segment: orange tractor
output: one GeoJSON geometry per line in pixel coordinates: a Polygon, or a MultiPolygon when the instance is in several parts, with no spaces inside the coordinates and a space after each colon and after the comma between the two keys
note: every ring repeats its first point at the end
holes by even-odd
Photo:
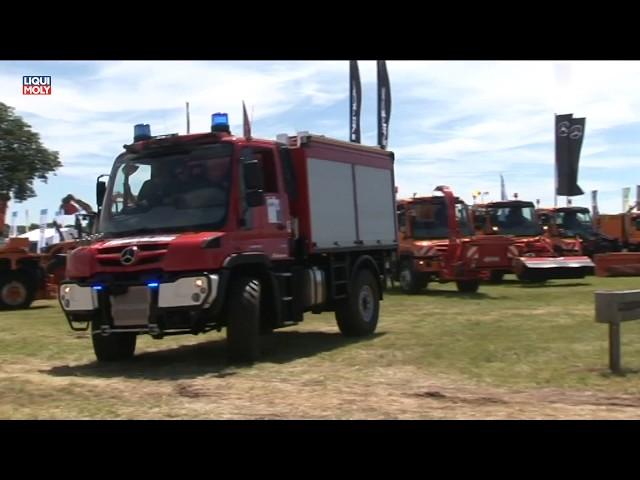
{"type": "Polygon", "coordinates": [[[560,255],[586,255],[592,258],[595,254],[621,251],[621,245],[617,238],[604,234],[596,229],[589,209],[585,207],[567,206],[568,207],[547,208],[537,209],[536,212],[543,227],[546,231],[546,235],[551,239],[555,251],[560,255]]]}
{"type": "Polygon", "coordinates": [[[47,277],[42,264],[42,256],[29,252],[29,240],[25,238],[9,238],[7,242],[0,247],[0,310],[28,308],[34,300],[54,298],[47,283],[47,277]]]}
{"type": "Polygon", "coordinates": [[[532,202],[517,200],[508,200],[473,205],[472,209],[475,229],[478,235],[504,235],[510,237],[509,255],[512,259],[511,265],[502,271],[494,270],[491,278],[498,282],[505,273],[515,273],[520,281],[543,282],[550,279],[575,279],[582,278],[593,270],[594,265],[590,258],[581,254],[581,242],[577,238],[569,256],[565,250],[559,255],[550,238],[546,236],[537,216],[532,202]]]}
{"type": "Polygon", "coordinates": [[[460,292],[471,293],[477,291],[484,272],[496,265],[509,264],[507,253],[510,242],[508,238],[499,236],[489,237],[473,237],[473,232],[469,217],[468,206],[446,186],[439,186],[435,190],[443,194],[398,201],[399,249],[393,270],[395,279],[399,281],[402,290],[406,293],[416,293],[427,286],[430,281],[446,282],[455,281],[460,292]]]}

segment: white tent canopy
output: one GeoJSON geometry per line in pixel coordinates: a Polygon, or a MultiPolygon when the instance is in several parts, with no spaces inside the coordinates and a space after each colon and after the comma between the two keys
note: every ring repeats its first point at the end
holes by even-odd
{"type": "MultiPolygon", "coordinates": [[[[62,240],[58,232],[55,228],[46,228],[44,233],[45,245],[46,246],[58,243],[61,241],[70,240],[74,239],[76,234],[75,229],[67,228],[60,228],[61,231],[64,237],[62,240]]],[[[35,229],[19,236],[19,238],[28,238],[30,242],[36,242],[36,243],[40,241],[40,229],[35,229]]]]}

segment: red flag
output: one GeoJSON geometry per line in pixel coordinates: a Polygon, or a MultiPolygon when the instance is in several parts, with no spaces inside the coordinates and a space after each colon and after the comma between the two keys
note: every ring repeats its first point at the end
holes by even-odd
{"type": "Polygon", "coordinates": [[[252,138],[251,137],[251,127],[249,119],[244,101],[243,102],[243,136],[248,139],[252,138]]]}

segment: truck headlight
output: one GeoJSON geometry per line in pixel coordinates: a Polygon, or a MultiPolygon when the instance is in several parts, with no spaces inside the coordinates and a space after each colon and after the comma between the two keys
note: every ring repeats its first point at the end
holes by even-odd
{"type": "Polygon", "coordinates": [[[158,307],[163,308],[190,306],[201,306],[208,307],[213,301],[217,295],[218,275],[209,275],[198,277],[185,277],[169,283],[161,283],[159,286],[158,307]]]}
{"type": "Polygon", "coordinates": [[[66,311],[90,311],[95,310],[98,306],[98,298],[96,290],[90,286],[84,287],[74,284],[62,284],[59,289],[59,297],[62,308],[66,311]]]}

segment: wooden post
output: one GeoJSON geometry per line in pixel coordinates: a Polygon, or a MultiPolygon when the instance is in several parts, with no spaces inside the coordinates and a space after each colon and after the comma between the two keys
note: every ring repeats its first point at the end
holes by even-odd
{"type": "Polygon", "coordinates": [[[620,330],[620,323],[615,321],[610,323],[609,324],[609,366],[612,373],[619,374],[621,373],[621,348],[620,343],[621,339],[620,330]]]}

